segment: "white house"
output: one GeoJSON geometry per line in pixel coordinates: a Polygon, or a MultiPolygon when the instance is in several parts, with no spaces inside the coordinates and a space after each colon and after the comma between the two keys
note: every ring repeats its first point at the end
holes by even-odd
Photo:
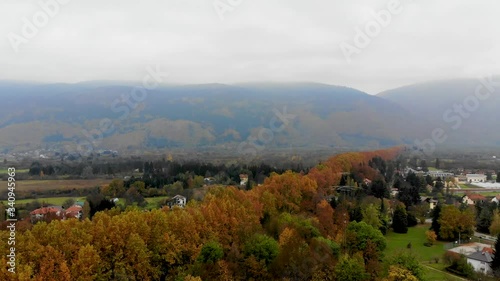
{"type": "Polygon", "coordinates": [[[466,256],[467,260],[468,263],[471,264],[476,272],[482,272],[487,274],[492,272],[492,270],[490,266],[490,264],[493,259],[493,255],[490,250],[492,249],[490,248],[483,248],[483,250],[481,251],[477,251],[473,253],[466,256]]]}
{"type": "Polygon", "coordinates": [[[242,185],[242,186],[247,184],[248,182],[249,176],[246,174],[241,174],[239,175],[240,179],[240,185],[242,185]]]}
{"type": "Polygon", "coordinates": [[[500,204],[500,194],[498,195],[496,195],[491,201],[491,202],[495,202],[496,204],[500,204]]]}
{"type": "Polygon", "coordinates": [[[438,202],[437,200],[427,197],[421,197],[421,202],[424,203],[428,204],[429,208],[429,210],[433,210],[436,206],[438,202]]]}
{"type": "Polygon", "coordinates": [[[445,172],[437,170],[435,171],[431,171],[427,172],[427,175],[431,176],[433,178],[438,178],[438,177],[444,180],[450,177],[454,177],[454,173],[445,172]]]}
{"type": "Polygon", "coordinates": [[[468,183],[473,183],[486,182],[486,180],[487,176],[483,174],[466,174],[466,178],[468,183]]]}
{"type": "Polygon", "coordinates": [[[172,207],[177,206],[183,208],[184,208],[186,204],[186,197],[180,195],[176,195],[167,202],[167,206],[170,208],[174,208],[172,207]]]}

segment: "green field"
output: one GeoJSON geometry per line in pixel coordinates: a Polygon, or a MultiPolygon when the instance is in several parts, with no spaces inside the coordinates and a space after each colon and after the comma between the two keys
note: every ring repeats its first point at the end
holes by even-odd
{"type": "Polygon", "coordinates": [[[157,197],[145,198],[147,203],[148,203],[145,208],[148,209],[154,209],[159,207],[159,203],[163,201],[168,198],[170,197],[168,196],[161,196],[157,197]]]}
{"type": "Polygon", "coordinates": [[[477,192],[484,196],[488,197],[490,196],[492,197],[500,194],[500,192],[496,191],[497,192],[477,192]]]}
{"type": "Polygon", "coordinates": [[[384,253],[389,256],[401,250],[410,251],[417,256],[421,263],[427,269],[426,276],[429,281],[438,280],[465,280],[459,277],[456,277],[444,271],[445,266],[442,262],[442,257],[445,252],[444,245],[446,243],[440,242],[436,242],[434,246],[430,247],[424,246],[426,239],[425,233],[428,229],[430,225],[420,225],[408,229],[408,234],[399,234],[390,232],[386,235],[387,243],[387,248],[384,253]],[[407,245],[411,242],[412,246],[411,249],[407,249],[407,245]],[[435,264],[434,258],[439,258],[439,263],[435,264]]]}
{"type": "Polygon", "coordinates": [[[482,187],[472,185],[470,184],[460,184],[458,185],[462,188],[460,189],[478,189],[479,187],[479,189],[482,187]]]}
{"type": "MultiPolygon", "coordinates": [[[[8,173],[8,169],[6,168],[0,168],[0,176],[7,175],[8,173]]],[[[29,169],[16,169],[15,173],[25,173],[29,172],[29,169]]]]}
{"type": "MultiPolygon", "coordinates": [[[[86,199],[83,197],[49,197],[47,198],[28,199],[24,199],[16,200],[16,204],[24,204],[29,203],[36,200],[41,203],[52,205],[56,205],[60,206],[61,205],[68,199],[73,199],[76,201],[83,201],[86,199]]],[[[5,205],[7,202],[5,199],[3,202],[5,205]]]]}

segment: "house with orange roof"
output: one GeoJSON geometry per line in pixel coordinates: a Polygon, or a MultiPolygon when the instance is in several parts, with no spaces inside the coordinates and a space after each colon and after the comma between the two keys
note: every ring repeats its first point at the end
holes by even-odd
{"type": "Polygon", "coordinates": [[[484,202],[486,201],[486,197],[480,194],[476,193],[466,192],[466,193],[462,198],[462,203],[465,203],[469,205],[474,205],[479,202],[484,202]]]}

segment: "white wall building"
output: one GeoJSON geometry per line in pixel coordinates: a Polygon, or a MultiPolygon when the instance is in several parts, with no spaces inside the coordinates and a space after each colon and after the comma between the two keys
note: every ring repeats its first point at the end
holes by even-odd
{"type": "Polygon", "coordinates": [[[438,171],[431,171],[427,172],[427,175],[431,176],[433,178],[438,178],[438,177],[444,180],[450,177],[454,177],[454,175],[453,173],[445,172],[437,170],[438,171]]]}
{"type": "Polygon", "coordinates": [[[173,206],[177,206],[183,208],[184,208],[187,202],[187,201],[186,197],[180,195],[176,195],[167,202],[167,206],[171,208],[175,207],[173,206]]]}
{"type": "Polygon", "coordinates": [[[467,256],[467,262],[472,265],[475,271],[478,272],[486,273],[487,274],[492,272],[492,270],[490,266],[490,264],[493,259],[493,255],[487,251],[483,250],[484,251],[477,251],[467,256]]]}
{"type": "Polygon", "coordinates": [[[475,183],[486,182],[486,175],[482,174],[467,174],[466,177],[468,183],[475,183]]]}

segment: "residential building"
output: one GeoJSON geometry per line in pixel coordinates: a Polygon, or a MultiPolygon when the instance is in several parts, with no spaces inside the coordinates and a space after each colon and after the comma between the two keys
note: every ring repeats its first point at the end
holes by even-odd
{"type": "Polygon", "coordinates": [[[494,256],[491,248],[486,248],[486,246],[483,250],[475,252],[466,256],[467,260],[468,263],[472,265],[472,266],[476,272],[481,272],[487,274],[491,273],[492,271],[490,264],[492,261],[494,256]]]}
{"type": "Polygon", "coordinates": [[[439,201],[429,197],[421,197],[421,202],[424,203],[428,204],[429,208],[429,210],[433,210],[436,206],[438,202],[439,201]]]}
{"type": "Polygon", "coordinates": [[[181,195],[177,195],[173,197],[167,202],[167,206],[170,208],[172,208],[176,206],[183,208],[184,208],[187,202],[185,197],[181,195]]]}
{"type": "Polygon", "coordinates": [[[61,219],[65,216],[63,216],[63,211],[62,207],[58,206],[46,206],[48,207],[43,207],[32,211],[31,213],[30,211],[30,218],[32,223],[34,223],[41,220],[52,219],[61,219]]]}
{"type": "Polygon", "coordinates": [[[241,174],[239,175],[240,179],[240,185],[246,185],[248,181],[248,177],[249,178],[247,174],[241,174]]]}
{"type": "Polygon", "coordinates": [[[466,192],[466,193],[462,198],[462,203],[465,203],[469,205],[474,205],[479,202],[484,202],[486,199],[486,197],[480,194],[476,193],[474,193],[466,192]]]}
{"type": "Polygon", "coordinates": [[[466,174],[466,178],[468,183],[473,183],[486,182],[486,180],[487,176],[484,174],[466,174]]]}
{"type": "Polygon", "coordinates": [[[74,218],[81,219],[83,215],[83,210],[82,206],[76,204],[64,210],[64,218],[74,218]]]}
{"type": "Polygon", "coordinates": [[[440,171],[438,170],[436,171],[431,171],[427,172],[427,175],[431,176],[433,178],[442,178],[440,179],[444,180],[450,177],[454,177],[454,173],[440,171]]]}

